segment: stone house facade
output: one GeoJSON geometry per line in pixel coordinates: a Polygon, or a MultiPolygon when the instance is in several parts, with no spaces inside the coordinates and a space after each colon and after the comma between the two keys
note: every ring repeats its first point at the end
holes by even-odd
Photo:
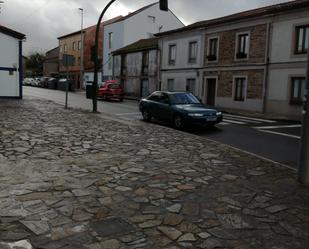
{"type": "Polygon", "coordinates": [[[186,27],[158,34],[159,40],[159,48],[162,52],[161,83],[163,90],[183,91],[184,90],[193,92],[207,104],[228,109],[236,109],[257,112],[264,112],[277,114],[294,119],[299,119],[304,95],[306,56],[308,50],[306,46],[309,29],[309,1],[298,0],[247,11],[215,19],[195,23],[186,27]],[[195,59],[190,62],[190,54],[194,54],[195,59]],[[168,62],[172,59],[176,60],[172,63],[168,62]],[[192,44],[196,45],[192,49],[192,44]]]}
{"type": "Polygon", "coordinates": [[[159,82],[159,61],[158,38],[151,38],[149,39],[143,39],[129,45],[113,52],[113,78],[119,81],[123,86],[125,91],[126,97],[130,98],[139,99],[147,96],[152,92],[160,89],[159,82]]]}

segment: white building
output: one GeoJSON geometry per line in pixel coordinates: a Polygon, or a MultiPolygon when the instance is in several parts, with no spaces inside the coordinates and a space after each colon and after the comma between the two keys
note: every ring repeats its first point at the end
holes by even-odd
{"type": "Polygon", "coordinates": [[[113,74],[112,70],[113,66],[112,56],[112,52],[139,40],[149,38],[153,36],[153,34],[179,28],[184,27],[184,25],[170,10],[166,12],[159,9],[159,4],[160,3],[156,2],[140,9],[104,27],[103,44],[103,79],[111,78],[113,74]]]}
{"type": "Polygon", "coordinates": [[[267,96],[266,105],[266,111],[270,113],[276,113],[298,119],[301,115],[304,93],[305,95],[305,85],[306,69],[309,33],[309,1],[306,1],[305,5],[300,9],[291,9],[288,13],[275,16],[272,21],[270,53],[267,96]]]}
{"type": "Polygon", "coordinates": [[[22,53],[22,40],[25,39],[25,35],[0,25],[0,98],[22,98],[22,84],[23,76],[22,53]]]}

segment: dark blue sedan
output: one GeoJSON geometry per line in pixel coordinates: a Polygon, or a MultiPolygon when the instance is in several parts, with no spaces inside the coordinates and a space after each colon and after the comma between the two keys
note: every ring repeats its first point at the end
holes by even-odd
{"type": "Polygon", "coordinates": [[[198,98],[191,93],[183,92],[168,92],[158,91],[153,93],[148,97],[140,101],[139,108],[142,114],[145,121],[150,121],[152,117],[156,118],[156,119],[170,122],[177,128],[181,128],[187,125],[212,126],[216,125],[223,120],[222,113],[213,108],[208,107],[202,104],[198,98]]]}

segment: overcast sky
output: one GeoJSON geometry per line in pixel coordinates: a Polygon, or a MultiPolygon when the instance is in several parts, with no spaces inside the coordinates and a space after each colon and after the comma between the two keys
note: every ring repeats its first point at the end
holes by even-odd
{"type": "MultiPolygon", "coordinates": [[[[100,12],[108,2],[107,0],[2,0],[0,18],[0,24],[26,34],[27,40],[24,46],[24,54],[28,54],[34,51],[43,52],[57,46],[58,41],[56,37],[80,29],[80,12],[78,8],[84,8],[84,22],[86,27],[95,24],[99,16],[100,12]]],[[[286,2],[290,0],[169,0],[169,7],[186,25],[197,21],[210,19],[241,11],[278,3],[286,2]]],[[[124,15],[148,4],[155,2],[155,0],[119,0],[112,5],[104,20],[120,15],[124,15]]]]}

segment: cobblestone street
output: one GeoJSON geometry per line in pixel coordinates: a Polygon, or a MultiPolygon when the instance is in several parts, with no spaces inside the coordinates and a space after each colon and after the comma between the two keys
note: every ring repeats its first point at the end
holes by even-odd
{"type": "Polygon", "coordinates": [[[309,249],[309,188],[298,185],[295,172],[220,144],[199,137],[161,126],[140,122],[118,122],[114,119],[77,110],[64,110],[63,107],[52,102],[40,100],[24,100],[22,101],[0,101],[0,248],[9,248],[8,243],[26,240],[35,248],[53,249],[62,248],[109,249],[142,248],[149,249],[162,248],[175,249],[179,248],[280,249],[309,249]]]}

